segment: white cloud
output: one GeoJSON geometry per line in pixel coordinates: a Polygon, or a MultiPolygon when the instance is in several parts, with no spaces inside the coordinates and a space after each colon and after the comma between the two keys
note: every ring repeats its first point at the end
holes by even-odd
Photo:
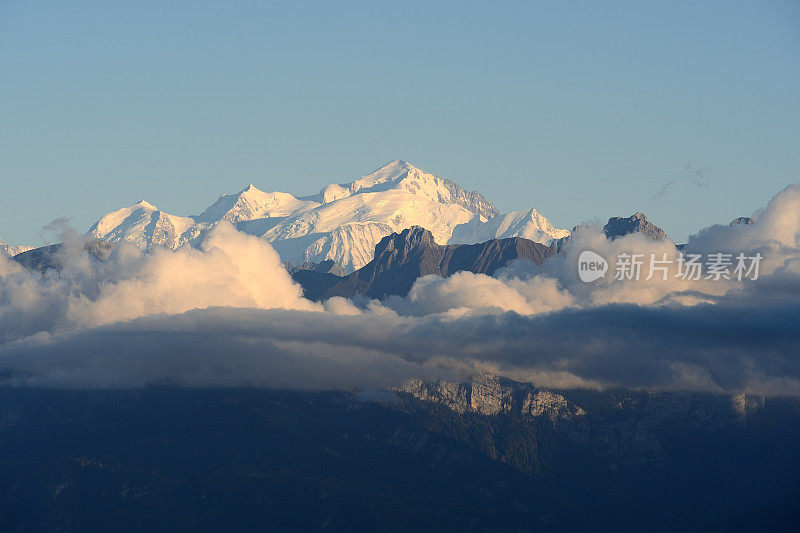
{"type": "Polygon", "coordinates": [[[260,386],[302,388],[381,387],[412,377],[462,376],[472,371],[489,369],[549,387],[608,386],[800,394],[800,339],[796,325],[800,320],[800,185],[779,192],[750,226],[713,226],[691,238],[686,249],[705,253],[725,251],[765,254],[765,266],[759,281],[688,281],[669,276],[667,280],[581,282],[577,275],[577,256],[588,248],[610,259],[609,278],[613,277],[615,256],[626,251],[674,258],[678,252],[671,241],[652,242],[637,234],[611,241],[592,229],[575,233],[564,253],[538,267],[522,260],[509,265],[493,277],[463,272],[445,279],[429,276],[418,280],[407,297],[361,303],[335,297],[319,305],[304,299],[268,243],[220,225],[205,240],[201,250],[156,251],[143,255],[130,247],[118,247],[105,262],[92,259],[79,239],[70,239],[61,254],[63,270],[42,275],[28,272],[0,256],[0,381],[11,384],[65,387],[138,387],[156,383],[189,386],[260,386]]]}

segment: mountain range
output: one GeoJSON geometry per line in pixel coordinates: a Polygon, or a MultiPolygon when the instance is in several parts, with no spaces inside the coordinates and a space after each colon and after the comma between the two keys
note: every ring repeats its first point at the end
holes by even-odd
{"type": "MultiPolygon", "coordinates": [[[[437,244],[432,233],[417,226],[386,236],[376,245],[372,260],[361,268],[344,276],[329,263],[306,263],[303,268],[290,268],[293,279],[302,286],[306,297],[313,300],[323,300],[335,296],[351,298],[358,295],[381,299],[391,295],[406,296],[418,277],[434,274],[445,278],[460,271],[490,275],[513,260],[526,259],[537,265],[561,251],[568,240],[569,236],[554,240],[548,246],[523,237],[491,238],[477,244],[437,244]]],[[[658,241],[667,238],[666,233],[652,222],[640,211],[629,217],[611,217],[602,230],[608,239],[618,238],[633,233],[641,233],[650,239],[658,241]]]]}
{"type": "MultiPolygon", "coordinates": [[[[374,249],[372,259],[364,266],[348,274],[333,260],[325,260],[319,263],[307,262],[300,265],[284,264],[295,281],[301,285],[306,298],[319,301],[335,296],[351,298],[360,295],[381,299],[392,295],[406,296],[417,278],[431,274],[446,277],[461,271],[490,275],[513,260],[526,259],[539,266],[547,258],[561,252],[569,237],[564,237],[545,245],[522,237],[494,238],[477,244],[438,244],[430,231],[417,225],[383,237],[374,249]]],[[[648,220],[644,214],[639,212],[629,217],[611,217],[602,230],[611,240],[637,231],[654,240],[667,238],[663,230],[648,220]]],[[[61,269],[61,243],[23,251],[12,258],[29,270],[61,269]]],[[[90,239],[83,243],[86,252],[98,260],[106,260],[115,244],[101,239],[90,239]]]]}
{"type": "Polygon", "coordinates": [[[24,245],[15,246],[6,243],[0,238],[0,253],[7,256],[12,257],[20,253],[33,249],[33,247],[24,245]]]}
{"type": "Polygon", "coordinates": [[[385,237],[376,245],[373,259],[365,266],[343,277],[315,269],[296,270],[293,274],[293,279],[302,286],[306,297],[313,300],[323,300],[333,296],[353,297],[359,294],[380,299],[393,295],[405,296],[419,277],[432,274],[447,277],[460,271],[491,275],[510,261],[517,259],[526,259],[538,265],[558,251],[556,243],[548,246],[520,237],[493,239],[477,244],[459,244],[441,245],[436,243],[431,232],[418,226],[385,237]]]}
{"type": "MultiPolygon", "coordinates": [[[[640,389],[548,388],[494,374],[490,366],[466,368],[463,377],[411,379],[383,389],[359,388],[348,390],[182,387],[165,380],[140,389],[67,390],[0,386],[0,530],[99,530],[113,523],[118,530],[304,530],[651,531],[797,531],[800,524],[800,397],[640,389]]],[[[583,229],[557,230],[535,210],[501,214],[481,195],[397,161],[347,185],[330,185],[308,198],[250,188],[222,197],[197,217],[167,215],[145,201],[109,214],[91,228],[90,237],[15,253],[13,260],[33,271],[62,270],[62,260],[77,247],[101,263],[128,241],[143,250],[198,245],[211,227],[224,221],[272,243],[307,298],[405,296],[421,275],[449,276],[462,271],[491,275],[512,260],[524,259],[538,265],[564,251],[565,244],[583,229]]],[[[658,242],[669,237],[639,211],[628,217],[611,217],[601,231],[610,240],[636,233],[658,242]]],[[[538,336],[519,337],[530,359],[547,353],[539,347],[563,330],[547,328],[538,336]]],[[[97,362],[106,357],[104,344],[82,341],[77,348],[97,362]]],[[[570,317],[569,335],[581,335],[586,322],[570,317]]],[[[193,365],[218,347],[187,354],[193,365]]],[[[452,342],[453,358],[469,352],[458,342],[452,342]]],[[[505,333],[518,339],[520,316],[505,333]]],[[[130,357],[136,367],[154,364],[155,360],[130,357]]],[[[671,321],[653,320],[654,328],[675,328],[671,321]]],[[[146,353],[160,341],[155,335],[144,344],[146,353]]],[[[754,219],[740,216],[730,224],[752,224],[754,219]]],[[[63,356],[56,362],[65,369],[75,360],[63,356]]],[[[329,329],[330,347],[337,343],[338,330],[329,329]]],[[[46,285],[60,276],[51,271],[43,277],[46,285]]],[[[46,345],[54,335],[41,335],[36,344],[46,345]]],[[[630,372],[623,364],[609,372],[630,372]]],[[[330,348],[320,346],[321,362],[330,348]]],[[[0,366],[0,376],[14,371],[0,366]]],[[[385,337],[377,327],[373,339],[385,337]]],[[[123,328],[123,343],[132,339],[123,328]]],[[[247,345],[257,359],[263,354],[247,345]]]]}
{"type": "Polygon", "coordinates": [[[486,374],[456,382],[413,380],[391,391],[288,391],[257,389],[200,389],[153,386],[140,390],[78,391],[0,387],[0,469],[4,496],[0,499],[0,523],[5,531],[106,530],[153,530],[430,531],[796,531],[800,518],[796,503],[800,488],[800,403],[797,398],[617,390],[550,390],[486,374]]]}
{"type": "Polygon", "coordinates": [[[89,229],[89,236],[113,242],[127,242],[145,250],[157,245],[172,249],[198,243],[205,231],[222,221],[227,221],[241,231],[268,240],[285,261],[297,265],[309,262],[320,263],[329,259],[341,266],[345,273],[350,273],[371,262],[376,245],[386,236],[413,226],[425,227],[439,244],[474,244],[496,238],[520,237],[546,244],[570,235],[570,231],[555,228],[548,220],[534,209],[502,214],[480,193],[467,191],[452,181],[429,174],[402,160],[395,160],[367,175],[346,184],[329,184],[312,196],[297,196],[281,192],[265,192],[251,185],[236,194],[224,195],[197,216],[180,216],[164,213],[152,204],[142,201],[104,215],[89,229]]]}

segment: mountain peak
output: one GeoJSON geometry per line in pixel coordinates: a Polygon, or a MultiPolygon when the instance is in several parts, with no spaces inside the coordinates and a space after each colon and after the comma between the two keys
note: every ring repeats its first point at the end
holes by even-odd
{"type": "Polygon", "coordinates": [[[398,159],[384,165],[371,173],[343,187],[347,187],[349,195],[368,192],[382,192],[394,189],[399,189],[418,196],[423,196],[437,203],[459,205],[471,212],[486,218],[491,218],[499,213],[493,204],[479,193],[475,191],[467,191],[452,180],[441,178],[418,168],[404,160],[398,159]]]}
{"type": "Polygon", "coordinates": [[[303,287],[306,297],[316,300],[337,296],[353,297],[359,293],[371,298],[383,298],[390,295],[406,296],[419,277],[432,274],[445,277],[460,271],[468,271],[478,274],[491,275],[512,260],[525,259],[539,265],[548,257],[556,253],[556,249],[522,238],[494,239],[475,245],[459,244],[439,245],[435,241],[432,233],[421,226],[413,226],[400,232],[393,233],[382,238],[376,246],[373,259],[363,267],[345,276],[340,277],[296,272],[293,276],[303,287]]]}
{"type": "MultiPolygon", "coordinates": [[[[398,158],[383,165],[376,170],[349,183],[325,185],[316,195],[300,197],[284,192],[266,192],[249,183],[237,192],[221,196],[200,214],[188,217],[179,217],[160,212],[154,205],[144,202],[106,214],[88,231],[92,236],[109,240],[131,242],[144,249],[157,245],[171,248],[197,242],[208,228],[223,220],[233,223],[239,230],[269,241],[286,261],[298,264],[334,259],[347,271],[358,269],[370,261],[377,243],[386,235],[415,225],[427,228],[438,243],[482,242],[495,237],[519,236],[541,242],[548,242],[569,234],[564,230],[556,230],[536,209],[500,216],[494,205],[478,192],[466,190],[453,181],[422,170],[403,159],[398,158]],[[466,237],[457,236],[454,229],[466,226],[466,237]]],[[[403,237],[421,242],[431,238],[415,230],[403,237]]]]}
{"type": "Polygon", "coordinates": [[[463,243],[477,244],[495,238],[521,237],[541,243],[548,244],[555,240],[567,237],[570,233],[569,231],[555,228],[550,221],[535,209],[531,208],[527,210],[514,211],[506,214],[493,216],[484,221],[476,218],[467,223],[456,226],[449,241],[450,244],[463,243]]]}
{"type": "Polygon", "coordinates": [[[750,225],[754,223],[755,222],[754,218],[750,217],[738,217],[734,219],[729,223],[729,226],[744,225],[750,225]]]}
{"type": "Polygon", "coordinates": [[[144,200],[140,200],[140,201],[136,203],[131,206],[133,208],[143,208],[149,210],[158,211],[158,208],[154,205],[144,200]]]}
{"type": "Polygon", "coordinates": [[[14,246],[6,243],[0,238],[0,255],[12,257],[16,255],[33,249],[33,247],[24,245],[14,246]]]}
{"type": "Polygon", "coordinates": [[[423,227],[415,225],[403,230],[399,235],[400,240],[409,244],[410,245],[415,245],[436,244],[432,233],[423,227]]]}
{"type": "Polygon", "coordinates": [[[263,191],[258,188],[254,184],[250,183],[243,189],[239,192],[235,194],[227,196],[240,197],[259,197],[266,196],[270,194],[263,191]]]}
{"type": "Polygon", "coordinates": [[[383,165],[374,171],[372,173],[384,170],[399,169],[401,168],[405,170],[414,169],[418,169],[414,165],[402,159],[395,159],[383,165]]]}
{"type": "Polygon", "coordinates": [[[610,240],[619,237],[638,232],[642,233],[652,240],[659,241],[667,237],[665,232],[660,228],[648,220],[645,214],[641,212],[637,212],[629,217],[613,217],[609,219],[607,224],[603,228],[603,232],[610,240]]]}
{"type": "MultiPolygon", "coordinates": [[[[372,189],[378,186],[391,184],[400,181],[412,172],[422,173],[416,167],[402,160],[397,159],[382,166],[370,173],[354,181],[347,186],[351,194],[368,189],[372,189]]],[[[387,187],[380,187],[383,189],[387,187]]]]}
{"type": "Polygon", "coordinates": [[[419,226],[412,226],[398,233],[393,233],[382,238],[375,248],[375,257],[378,257],[381,253],[398,249],[406,249],[417,246],[432,245],[437,245],[432,233],[428,230],[419,226]]]}
{"type": "Polygon", "coordinates": [[[218,200],[194,219],[198,222],[205,223],[214,223],[223,219],[235,224],[240,222],[253,220],[261,218],[279,217],[286,216],[303,209],[317,207],[319,203],[311,201],[305,201],[297,198],[291,194],[279,192],[265,192],[251,183],[238,193],[220,196],[218,200]]]}

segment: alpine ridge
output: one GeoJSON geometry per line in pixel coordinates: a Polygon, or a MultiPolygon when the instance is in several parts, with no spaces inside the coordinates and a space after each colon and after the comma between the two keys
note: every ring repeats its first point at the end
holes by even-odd
{"type": "Polygon", "coordinates": [[[435,242],[432,233],[421,227],[414,226],[401,232],[384,237],[375,247],[374,257],[367,265],[344,277],[313,270],[296,270],[292,278],[302,286],[306,297],[313,300],[323,300],[334,296],[353,297],[360,294],[379,299],[394,295],[405,296],[419,277],[432,274],[447,277],[460,271],[491,275],[510,261],[518,259],[526,259],[538,265],[558,251],[555,244],[548,246],[518,237],[502,239],[493,239],[477,244],[458,244],[440,245],[435,242]]]}
{"type": "Polygon", "coordinates": [[[33,249],[33,247],[24,245],[15,246],[6,243],[0,238],[0,255],[6,255],[4,256],[12,257],[16,255],[27,251],[33,249]]]}
{"type": "Polygon", "coordinates": [[[223,221],[232,224],[240,231],[262,238],[271,243],[285,261],[296,265],[312,262],[334,261],[348,274],[372,261],[375,246],[386,236],[414,226],[426,227],[438,243],[457,244],[473,244],[495,238],[522,237],[547,244],[570,234],[567,230],[557,229],[535,209],[501,215],[491,202],[478,192],[465,190],[453,181],[430,174],[403,160],[395,160],[350,183],[326,185],[315,195],[297,196],[283,192],[265,192],[251,184],[237,193],[222,196],[196,216],[178,216],[162,212],[153,204],[143,201],[104,215],[89,229],[89,236],[116,243],[125,242],[146,250],[155,246],[173,249],[188,245],[197,245],[206,230],[223,221]]]}

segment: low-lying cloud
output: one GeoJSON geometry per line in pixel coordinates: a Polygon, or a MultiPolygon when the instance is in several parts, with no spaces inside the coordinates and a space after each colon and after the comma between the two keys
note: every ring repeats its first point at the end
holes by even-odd
{"type": "Polygon", "coordinates": [[[563,255],[549,259],[541,267],[519,260],[491,277],[463,272],[445,279],[431,276],[419,279],[407,297],[370,302],[333,298],[320,305],[304,299],[268,243],[221,225],[212,231],[200,249],[157,250],[145,255],[122,245],[105,262],[97,261],[84,251],[81,240],[69,241],[62,252],[63,271],[39,275],[0,257],[0,382],[8,385],[81,388],[129,388],[158,384],[186,386],[257,386],[310,389],[392,386],[412,377],[457,379],[478,371],[491,371],[530,381],[542,387],[621,387],[800,395],[800,184],[780,192],[757,216],[754,225],[710,226],[691,238],[683,252],[762,254],[759,280],[683,280],[670,271],[667,279],[613,280],[618,254],[636,252],[675,259],[680,252],[670,241],[652,242],[637,234],[610,241],[601,233],[590,229],[573,235],[563,255]],[[587,285],[577,277],[577,256],[588,248],[610,260],[607,278],[587,285]]]}

